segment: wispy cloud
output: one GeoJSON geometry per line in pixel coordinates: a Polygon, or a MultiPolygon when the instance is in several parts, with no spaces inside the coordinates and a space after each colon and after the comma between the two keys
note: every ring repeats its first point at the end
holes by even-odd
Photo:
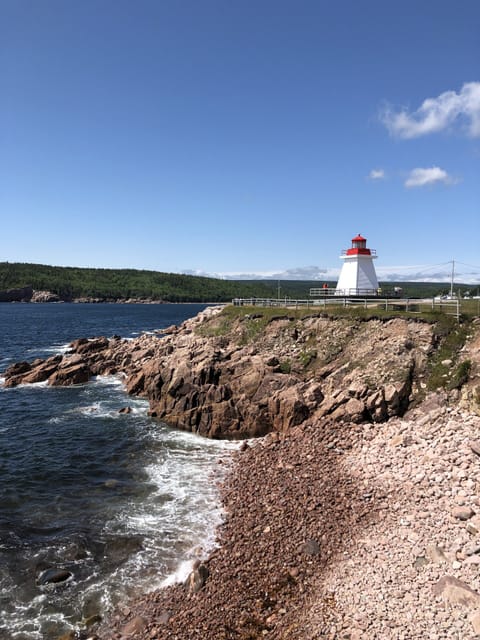
{"type": "Polygon", "coordinates": [[[409,188],[422,187],[441,183],[446,184],[454,184],[456,181],[444,170],[439,167],[432,167],[430,168],[416,168],[411,170],[405,182],[405,187],[409,188]]]}
{"type": "Polygon", "coordinates": [[[416,111],[410,112],[406,109],[394,109],[388,105],[381,114],[381,119],[392,135],[405,139],[409,139],[444,130],[459,122],[465,123],[468,134],[473,137],[480,136],[480,82],[470,82],[464,84],[459,92],[447,91],[434,98],[427,98],[416,111]]]}
{"type": "Polygon", "coordinates": [[[385,171],[382,169],[373,169],[369,172],[368,178],[373,181],[377,181],[385,179],[385,171]]]}
{"type": "Polygon", "coordinates": [[[330,270],[316,266],[308,266],[304,267],[299,267],[282,270],[273,270],[250,272],[225,272],[209,273],[199,270],[183,270],[181,273],[188,275],[197,275],[220,278],[230,280],[313,280],[334,278],[338,277],[339,269],[330,270]]]}
{"type": "MultiPolygon", "coordinates": [[[[337,267],[327,267],[323,268],[312,266],[306,266],[280,270],[241,272],[225,272],[209,273],[202,271],[187,270],[181,272],[193,275],[200,275],[231,280],[261,280],[265,281],[288,280],[306,280],[322,282],[327,281],[337,281],[341,269],[337,267]]],[[[384,266],[376,265],[376,271],[379,281],[386,282],[450,282],[451,274],[451,262],[433,265],[417,264],[397,266],[384,266]]],[[[460,271],[456,270],[456,278],[457,282],[478,284],[480,276],[480,267],[465,269],[465,264],[460,271]]]]}

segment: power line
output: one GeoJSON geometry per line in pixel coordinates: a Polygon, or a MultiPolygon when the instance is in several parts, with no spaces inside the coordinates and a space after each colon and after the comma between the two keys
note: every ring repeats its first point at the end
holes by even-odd
{"type": "Polygon", "coordinates": [[[457,261],[457,264],[462,264],[460,265],[466,266],[473,269],[478,270],[480,271],[480,266],[472,265],[466,263],[462,263],[457,261]]]}

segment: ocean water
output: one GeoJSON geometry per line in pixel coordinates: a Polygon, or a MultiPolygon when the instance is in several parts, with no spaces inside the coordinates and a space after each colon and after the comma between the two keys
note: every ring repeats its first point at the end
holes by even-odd
{"type": "MultiPolygon", "coordinates": [[[[214,545],[216,526],[221,520],[217,486],[228,466],[229,453],[236,444],[206,440],[194,435],[173,430],[147,416],[148,402],[126,396],[121,381],[115,377],[98,378],[88,384],[69,388],[49,388],[44,383],[0,390],[0,640],[54,640],[70,630],[85,630],[88,621],[104,615],[116,605],[142,590],[147,591],[184,576],[194,558],[203,555],[214,545]],[[42,584],[49,570],[68,572],[66,581],[42,584]],[[127,405],[132,408],[131,414],[118,414],[119,409],[127,405]]],[[[205,305],[136,305],[0,304],[0,375],[12,362],[63,352],[72,339],[98,335],[130,337],[181,322],[203,309],[205,305]]]]}

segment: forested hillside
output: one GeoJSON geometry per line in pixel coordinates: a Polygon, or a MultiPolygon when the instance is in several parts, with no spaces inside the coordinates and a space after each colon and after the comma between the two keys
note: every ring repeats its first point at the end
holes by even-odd
{"type": "MultiPolygon", "coordinates": [[[[0,291],[30,286],[36,290],[47,290],[66,300],[83,297],[110,300],[134,298],[139,299],[144,298],[174,302],[208,301],[213,302],[229,301],[235,297],[258,297],[304,299],[308,298],[310,288],[322,286],[323,282],[315,281],[273,281],[259,280],[237,281],[143,270],[127,269],[104,269],[69,267],[61,267],[24,263],[14,263],[2,262],[0,266],[0,291]]],[[[394,285],[402,287],[402,295],[409,297],[428,297],[448,292],[449,286],[444,283],[396,283],[386,282],[381,284],[383,295],[392,294],[394,285]]],[[[455,291],[465,291],[471,287],[465,285],[456,285],[455,291]]],[[[328,280],[329,287],[334,287],[336,283],[328,280]]]]}
{"type": "Polygon", "coordinates": [[[205,301],[230,301],[233,297],[268,296],[272,295],[273,287],[259,283],[239,283],[231,281],[210,278],[130,269],[100,269],[50,266],[24,263],[0,263],[0,290],[30,286],[37,290],[48,290],[66,300],[82,297],[109,299],[144,298],[174,302],[205,301]]]}

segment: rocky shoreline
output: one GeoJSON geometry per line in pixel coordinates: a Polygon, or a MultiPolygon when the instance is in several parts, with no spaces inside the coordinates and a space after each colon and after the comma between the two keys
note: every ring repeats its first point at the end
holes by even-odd
{"type": "Polygon", "coordinates": [[[227,517],[218,534],[220,547],[194,570],[186,583],[147,594],[119,608],[108,621],[84,636],[112,640],[131,638],[186,639],[365,639],[475,638],[480,636],[480,393],[480,334],[476,323],[458,359],[470,358],[470,378],[461,389],[454,385],[457,362],[444,360],[447,391],[428,392],[429,364],[439,348],[439,338],[432,323],[386,318],[365,320],[313,316],[242,314],[211,308],[180,326],[168,328],[163,337],[143,336],[131,341],[102,338],[77,340],[66,355],[12,366],[5,374],[5,386],[44,380],[53,385],[84,383],[92,376],[113,373],[124,375],[127,392],[149,398],[151,415],[178,427],[215,438],[257,438],[242,445],[221,494],[227,517]]]}
{"type": "Polygon", "coordinates": [[[98,304],[102,303],[123,304],[164,304],[166,301],[146,297],[142,298],[104,298],[87,296],[79,297],[63,297],[57,294],[47,290],[35,290],[30,286],[10,289],[0,291],[0,302],[17,303],[65,303],[98,304]]]}
{"type": "Polygon", "coordinates": [[[366,421],[378,423],[404,413],[412,399],[420,394],[427,367],[429,354],[435,349],[435,334],[431,324],[412,320],[390,319],[365,321],[330,317],[319,314],[296,318],[295,313],[279,315],[247,314],[233,307],[222,311],[223,307],[210,307],[181,326],[166,329],[161,340],[155,335],[144,335],[134,340],[123,340],[116,336],[79,339],[72,343],[66,353],[43,360],[17,363],[5,371],[5,386],[47,381],[53,387],[84,383],[96,375],[120,374],[124,376],[127,393],[148,398],[150,405],[150,414],[172,426],[208,437],[238,439],[262,436],[273,431],[284,433],[310,419],[328,419],[361,423],[366,421]]]}

